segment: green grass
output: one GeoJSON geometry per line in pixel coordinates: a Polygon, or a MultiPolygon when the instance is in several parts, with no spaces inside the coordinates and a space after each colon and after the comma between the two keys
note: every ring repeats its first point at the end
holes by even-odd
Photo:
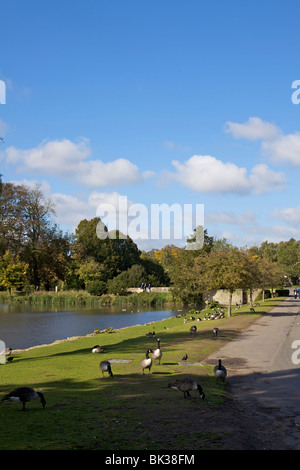
{"type": "Polygon", "coordinates": [[[19,404],[0,405],[1,428],[0,433],[0,450],[14,450],[71,450],[75,449],[96,450],[169,450],[211,448],[219,448],[222,436],[204,431],[206,427],[201,425],[196,434],[190,432],[186,416],[198,427],[203,411],[218,407],[226,398],[226,385],[217,385],[213,373],[213,367],[206,365],[200,366],[178,365],[184,353],[188,353],[190,362],[201,362],[209,354],[221,347],[250,325],[261,313],[270,310],[283,299],[268,299],[255,314],[250,314],[249,306],[244,306],[230,318],[220,320],[183,323],[183,318],[174,317],[147,325],[124,328],[109,334],[104,333],[13,353],[14,361],[0,366],[1,381],[0,397],[19,386],[29,386],[44,392],[47,404],[43,410],[38,399],[28,404],[29,412],[22,412],[19,404]],[[200,382],[206,394],[205,402],[196,397],[185,401],[181,393],[167,387],[169,382],[183,375],[190,375],[200,382]],[[156,340],[147,338],[145,334],[154,329],[160,338],[163,356],[161,365],[153,365],[151,374],[142,375],[140,360],[144,357],[147,347],[156,347],[156,340]],[[112,363],[114,378],[102,378],[98,364],[104,359],[128,359],[130,363],[112,363]],[[106,347],[106,353],[92,354],[91,349],[96,344],[106,347]],[[213,326],[218,326],[223,333],[215,338],[212,333],[213,326]],[[196,324],[198,329],[196,336],[189,333],[190,324],[196,324]],[[157,433],[156,429],[164,429],[163,438],[157,433]],[[178,427],[178,417],[182,417],[182,424],[178,427]]]}

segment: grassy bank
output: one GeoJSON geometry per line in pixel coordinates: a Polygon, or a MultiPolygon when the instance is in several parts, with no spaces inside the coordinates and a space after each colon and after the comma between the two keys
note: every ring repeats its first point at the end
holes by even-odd
{"type": "Polygon", "coordinates": [[[224,434],[207,432],[204,420],[205,413],[218,409],[226,396],[226,385],[217,385],[213,373],[213,367],[205,365],[190,365],[204,360],[209,354],[223,346],[251,324],[261,314],[267,312],[283,299],[269,299],[251,314],[248,306],[244,306],[228,318],[211,321],[192,321],[184,324],[183,318],[174,317],[147,325],[124,328],[110,333],[105,333],[69,340],[27,350],[13,352],[14,361],[0,366],[1,379],[0,392],[1,396],[17,387],[28,386],[44,392],[47,404],[43,410],[38,400],[29,403],[30,412],[21,412],[18,404],[0,406],[1,421],[0,440],[0,449],[15,449],[70,450],[74,449],[115,450],[177,450],[221,448],[224,434]],[[181,393],[167,387],[169,382],[183,375],[191,375],[201,384],[206,395],[204,402],[193,392],[192,400],[184,400],[181,393]],[[151,374],[142,375],[140,363],[148,347],[155,348],[157,340],[146,337],[146,333],[155,330],[160,339],[163,357],[160,365],[153,365],[151,374]],[[105,359],[112,360],[113,378],[102,377],[99,368],[100,361],[105,359]],[[103,354],[91,354],[91,348],[97,344],[106,347],[103,354]],[[211,331],[215,325],[220,329],[220,335],[215,338],[211,331]],[[189,327],[196,324],[198,330],[195,336],[190,334],[189,327]],[[188,363],[179,364],[185,352],[189,355],[188,363]]]}
{"type": "Polygon", "coordinates": [[[17,293],[10,295],[4,292],[0,293],[0,302],[5,303],[13,302],[18,303],[43,304],[50,305],[82,305],[105,306],[109,305],[114,306],[136,305],[155,306],[172,305],[177,304],[171,293],[159,293],[155,292],[145,293],[130,293],[126,295],[121,295],[107,294],[100,296],[91,295],[86,291],[69,291],[49,292],[43,291],[26,294],[27,293],[17,293]]]}

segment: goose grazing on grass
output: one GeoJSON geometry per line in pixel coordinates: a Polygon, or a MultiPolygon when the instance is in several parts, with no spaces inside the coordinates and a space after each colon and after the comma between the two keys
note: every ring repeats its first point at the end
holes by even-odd
{"type": "Polygon", "coordinates": [[[156,348],[152,354],[152,359],[154,360],[158,360],[160,365],[160,361],[162,357],[162,352],[160,348],[160,340],[158,337],[157,342],[157,350],[156,348]]]}
{"type": "Polygon", "coordinates": [[[217,327],[213,329],[213,332],[215,336],[217,336],[219,332],[219,330],[217,327]]]}
{"type": "Polygon", "coordinates": [[[155,338],[156,336],[155,331],[151,332],[153,333],[150,332],[145,335],[149,338],[155,338]]]}
{"type": "Polygon", "coordinates": [[[142,368],[143,372],[143,376],[144,375],[144,371],[145,369],[149,369],[149,375],[151,370],[152,364],[152,360],[149,356],[149,353],[153,353],[154,352],[150,349],[148,349],[146,353],[146,357],[141,360],[140,364],[142,368]]]}
{"type": "Polygon", "coordinates": [[[107,372],[109,376],[113,377],[113,373],[111,369],[111,365],[109,361],[105,360],[100,363],[99,367],[102,372],[104,378],[104,373],[107,372]]]}
{"type": "Polygon", "coordinates": [[[191,396],[189,392],[193,390],[198,390],[201,399],[205,400],[205,395],[202,389],[201,385],[191,378],[181,378],[183,379],[178,379],[168,385],[168,388],[173,388],[184,393],[184,398],[189,397],[187,398],[191,398],[191,396]]]}
{"type": "Polygon", "coordinates": [[[46,402],[43,393],[39,392],[37,392],[33,389],[29,387],[21,387],[14,390],[2,398],[1,402],[7,404],[15,402],[20,402],[23,406],[22,411],[26,411],[28,410],[24,407],[26,403],[35,399],[40,398],[41,403],[43,408],[45,408],[46,402]]]}
{"type": "Polygon", "coordinates": [[[185,354],[182,359],[184,361],[186,361],[188,358],[188,356],[189,355],[185,354]]]}
{"type": "Polygon", "coordinates": [[[226,379],[227,375],[227,370],[222,364],[222,362],[220,358],[218,361],[218,366],[217,364],[214,368],[214,373],[217,380],[217,382],[219,378],[220,379],[223,381],[226,379]]]}
{"type": "Polygon", "coordinates": [[[92,353],[104,353],[105,351],[104,347],[102,347],[98,345],[94,346],[92,349],[92,353]]]}
{"type": "Polygon", "coordinates": [[[197,332],[197,328],[194,324],[190,329],[190,331],[193,335],[194,334],[197,332]]]}

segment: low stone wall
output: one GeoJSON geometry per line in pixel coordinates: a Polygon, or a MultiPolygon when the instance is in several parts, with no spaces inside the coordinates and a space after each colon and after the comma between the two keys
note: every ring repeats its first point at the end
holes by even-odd
{"type": "MultiPolygon", "coordinates": [[[[221,290],[216,290],[212,291],[208,294],[204,295],[203,298],[204,302],[206,303],[210,302],[214,300],[218,302],[223,305],[228,305],[229,295],[227,290],[223,289],[221,290]]],[[[232,300],[232,305],[238,304],[239,305],[250,303],[249,291],[238,290],[233,293],[232,300]]],[[[161,292],[163,293],[172,291],[170,287],[151,287],[151,292],[161,292]]],[[[140,288],[128,288],[126,291],[134,293],[141,293],[144,291],[140,288]]],[[[253,291],[253,302],[261,290],[257,289],[253,291]]]]}
{"type": "MultiPolygon", "coordinates": [[[[151,287],[151,292],[160,292],[164,293],[166,292],[170,292],[170,288],[168,287],[151,287]]],[[[139,288],[128,288],[127,290],[128,292],[137,293],[142,293],[143,291],[143,289],[139,288]]],[[[148,293],[148,289],[147,287],[147,291],[148,293]]]]}
{"type": "MultiPolygon", "coordinates": [[[[229,301],[229,294],[227,290],[223,289],[224,290],[215,290],[204,296],[204,300],[206,303],[210,302],[214,300],[218,302],[223,305],[228,305],[229,301]]],[[[232,294],[232,305],[238,304],[239,305],[250,303],[249,291],[238,290],[232,294]]],[[[255,299],[261,290],[262,289],[255,289],[253,292],[253,302],[255,299]]]]}

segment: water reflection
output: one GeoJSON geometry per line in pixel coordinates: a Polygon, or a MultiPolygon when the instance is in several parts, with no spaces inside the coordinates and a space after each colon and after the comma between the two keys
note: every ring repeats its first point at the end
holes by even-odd
{"type": "Polygon", "coordinates": [[[22,349],[38,345],[51,343],[56,340],[63,339],[74,336],[83,336],[93,332],[95,328],[102,330],[111,326],[115,329],[138,324],[145,324],[154,321],[158,321],[176,315],[177,312],[169,309],[157,308],[140,308],[126,307],[128,308],[106,307],[97,308],[91,307],[75,307],[69,308],[40,305],[20,304],[0,304],[0,338],[6,345],[15,349],[22,349]]]}

